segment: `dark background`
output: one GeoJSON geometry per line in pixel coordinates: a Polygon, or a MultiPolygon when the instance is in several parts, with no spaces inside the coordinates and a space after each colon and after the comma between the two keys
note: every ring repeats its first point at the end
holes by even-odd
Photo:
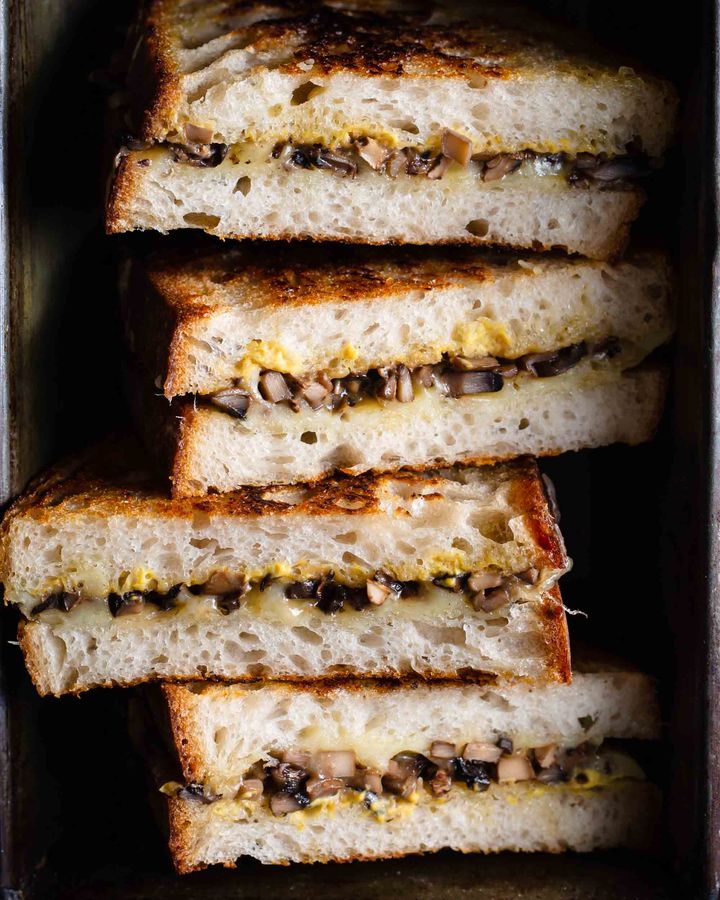
{"type": "MultiPolygon", "coordinates": [[[[711,300],[714,249],[714,30],[711,3],[689,2],[671,9],[646,0],[534,3],[588,27],[596,37],[674,80],[683,98],[682,136],[652,187],[653,195],[635,231],[635,242],[664,243],[674,254],[679,273],[678,337],[670,353],[674,371],[669,409],[656,443],[639,449],[613,448],[570,455],[542,463],[557,485],[567,545],[576,566],[563,582],[566,604],[589,615],[571,617],[572,636],[618,651],[659,676],[666,724],[662,771],[668,793],[663,855],[653,861],[621,853],[574,857],[462,857],[448,853],[431,859],[357,865],[271,869],[244,862],[237,872],[214,871],[181,879],[172,876],[162,838],[151,817],[142,772],[126,740],[124,692],[97,691],[79,699],[38,699],[23,669],[10,615],[5,617],[0,690],[0,863],[8,897],[336,897],[374,898],[403,892],[406,897],[549,898],[717,896],[709,835],[718,831],[712,804],[716,773],[707,766],[715,748],[710,683],[715,674],[710,578],[711,474],[713,467],[711,300]]],[[[47,460],[80,445],[126,420],[119,382],[120,360],[112,257],[122,239],[102,235],[104,93],[100,73],[121,41],[135,3],[124,0],[16,0],[6,5],[5,142],[10,162],[7,196],[9,216],[8,293],[11,420],[5,439],[14,491],[47,460]]]]}

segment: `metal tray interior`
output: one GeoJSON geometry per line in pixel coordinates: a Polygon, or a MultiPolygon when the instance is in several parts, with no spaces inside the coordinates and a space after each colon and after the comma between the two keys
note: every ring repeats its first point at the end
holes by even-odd
{"type": "MultiPolygon", "coordinates": [[[[716,73],[714,4],[697,2],[669,16],[648,1],[567,2],[536,3],[586,26],[603,41],[626,50],[677,82],[684,100],[683,135],[656,186],[636,232],[636,241],[661,241],[673,250],[680,273],[678,335],[670,354],[673,370],[671,403],[656,443],[639,449],[612,448],[550,460],[543,466],[556,482],[563,512],[563,529],[576,566],[565,582],[566,603],[591,615],[572,620],[573,635],[625,653],[659,676],[668,729],[660,770],[668,795],[663,853],[654,859],[621,853],[558,857],[462,857],[447,852],[436,857],[358,865],[269,869],[243,862],[236,872],[212,871],[180,880],[173,876],[148,807],[141,767],[127,744],[124,693],[101,691],[80,699],[40,700],[30,687],[13,640],[13,616],[4,615],[0,683],[0,857],[3,886],[12,897],[273,897],[283,893],[295,896],[378,898],[402,892],[408,897],[683,897],[717,895],[717,815],[709,798],[718,795],[717,745],[708,661],[717,651],[711,558],[714,492],[709,475],[717,465],[713,419],[714,333],[712,315],[715,220],[714,78],[716,73]]],[[[134,3],[73,0],[51,5],[20,1],[5,6],[4,149],[10,168],[0,214],[6,260],[0,274],[0,374],[9,399],[0,412],[0,498],[13,494],[48,459],[125,420],[118,382],[119,352],[113,274],[114,241],[101,235],[103,93],[87,73],[105,66],[113,47],[120,43],[134,3]]]]}

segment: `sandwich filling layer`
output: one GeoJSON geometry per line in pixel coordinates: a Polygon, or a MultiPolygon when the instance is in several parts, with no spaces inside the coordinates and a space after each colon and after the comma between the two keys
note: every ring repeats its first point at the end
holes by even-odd
{"type": "Polygon", "coordinates": [[[188,801],[215,806],[219,815],[232,814],[233,807],[246,813],[264,807],[277,817],[323,810],[330,811],[339,803],[359,804],[380,823],[411,813],[414,805],[427,801],[444,802],[454,790],[470,790],[482,794],[497,785],[530,784],[539,791],[560,789],[583,791],[607,788],[629,781],[644,781],[644,771],[628,753],[586,742],[569,748],[556,743],[530,748],[516,748],[511,737],[500,735],[495,742],[471,741],[461,747],[444,740],[431,740],[426,752],[404,751],[396,753],[382,770],[364,765],[357,758],[354,750],[325,750],[313,752],[296,747],[278,754],[266,753],[245,772],[238,785],[167,782],[160,788],[163,793],[188,801]]]}
{"type": "Polygon", "coordinates": [[[255,581],[223,571],[216,572],[203,584],[190,586],[179,584],[164,593],[151,589],[112,593],[105,599],[84,598],[80,592],[59,591],[52,593],[31,609],[30,615],[51,622],[63,621],[66,616],[80,619],[134,616],[151,617],[183,613],[198,615],[214,610],[228,616],[242,607],[257,616],[279,621],[295,622],[314,609],[328,615],[360,613],[388,605],[399,618],[430,612],[442,616],[472,609],[480,614],[501,616],[503,609],[515,603],[540,599],[547,587],[546,580],[538,569],[530,567],[516,573],[506,574],[494,569],[471,573],[442,574],[430,581],[400,581],[380,570],[363,583],[349,584],[335,578],[333,571],[322,576],[297,580],[267,576],[255,581]]]}
{"type": "MultiPolygon", "coordinates": [[[[601,154],[540,153],[526,148],[510,153],[473,153],[472,141],[457,132],[444,130],[438,146],[427,147],[401,146],[368,136],[355,138],[346,143],[330,146],[286,140],[273,144],[268,154],[268,145],[246,142],[230,145],[213,141],[212,130],[186,125],[187,140],[183,143],[172,142],[158,145],[171,153],[175,161],[203,168],[214,168],[228,158],[233,162],[246,161],[249,155],[259,154],[268,161],[275,161],[287,171],[314,169],[336,177],[353,179],[374,172],[394,179],[400,176],[421,177],[438,180],[460,169],[466,169],[484,183],[496,182],[511,176],[553,178],[578,187],[597,186],[616,189],[631,181],[647,176],[660,166],[659,161],[639,152],[616,156],[601,154]]],[[[127,140],[127,150],[150,150],[154,145],[131,140],[127,140]]]]}
{"type": "Polygon", "coordinates": [[[207,395],[211,406],[243,420],[255,399],[271,404],[285,404],[298,413],[302,408],[323,409],[340,412],[367,401],[408,403],[424,392],[435,391],[449,398],[500,392],[508,384],[524,378],[547,378],[561,375],[582,364],[587,368],[623,355],[623,346],[615,336],[595,343],[579,342],[555,351],[527,354],[517,359],[504,359],[491,356],[472,358],[460,356],[446,357],[440,363],[422,365],[410,368],[402,363],[331,379],[323,372],[305,376],[290,375],[276,370],[260,370],[255,378],[239,379],[239,384],[207,395]]]}

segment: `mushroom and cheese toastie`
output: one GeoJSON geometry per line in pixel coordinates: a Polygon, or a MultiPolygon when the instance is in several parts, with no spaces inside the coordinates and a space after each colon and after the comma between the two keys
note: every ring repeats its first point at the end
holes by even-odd
{"type": "Polygon", "coordinates": [[[252,245],[187,254],[152,255],[143,263],[135,261],[124,279],[127,341],[135,361],[131,397],[139,427],[170,473],[174,497],[193,496],[250,485],[310,481],[338,470],[353,473],[492,461],[523,455],[547,455],[617,442],[638,443],[652,437],[662,410],[665,380],[661,367],[642,361],[671,335],[670,276],[666,259],[655,252],[640,253],[615,266],[586,260],[548,257],[526,259],[464,251],[439,255],[419,250],[397,258],[370,247],[324,259],[322,249],[303,248],[282,257],[252,245]]]}
{"type": "Polygon", "coordinates": [[[132,459],[138,449],[121,440],[43,476],[10,510],[3,523],[0,570],[6,600],[21,611],[20,642],[29,670],[40,693],[78,692],[94,686],[132,683],[154,678],[318,678],[350,673],[381,677],[416,672],[426,676],[453,677],[460,673],[508,673],[564,681],[569,677],[566,619],[555,583],[569,564],[541,476],[533,461],[419,475],[345,477],[308,487],[251,489],[195,500],[170,500],[132,459]]]}
{"type": "Polygon", "coordinates": [[[320,0],[301,2],[188,4],[185,0],[156,0],[143,5],[126,89],[132,105],[122,129],[132,133],[118,157],[107,209],[108,230],[202,228],[220,237],[309,238],[374,243],[489,243],[536,249],[559,247],[603,260],[620,251],[644,198],[636,180],[651,171],[665,150],[674,126],[676,96],[669,84],[622,64],[628,60],[596,61],[577,36],[556,23],[537,22],[529,11],[503,4],[351,2],[320,0]]]}
{"type": "Polygon", "coordinates": [[[182,874],[214,864],[234,865],[237,858],[249,855],[265,863],[348,861],[427,852],[449,847],[466,852],[589,850],[624,845],[641,847],[651,843],[660,800],[658,789],[646,779],[637,751],[638,739],[648,741],[659,737],[659,713],[653,685],[649,677],[619,667],[574,671],[572,685],[550,685],[504,682],[493,685],[347,682],[334,686],[276,684],[163,686],[164,702],[155,694],[134,712],[133,732],[168,803],[171,857],[182,874]],[[156,749],[164,743],[170,752],[160,764],[156,749]],[[636,756],[623,739],[632,739],[636,756]]]}

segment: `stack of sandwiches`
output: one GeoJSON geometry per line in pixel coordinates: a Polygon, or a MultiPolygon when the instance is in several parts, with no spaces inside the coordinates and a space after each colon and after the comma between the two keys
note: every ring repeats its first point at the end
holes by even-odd
{"type": "Polygon", "coordinates": [[[660,730],[654,682],[628,665],[586,651],[572,661],[559,580],[569,567],[553,489],[534,457],[652,438],[662,413],[666,377],[659,349],[672,337],[671,276],[665,255],[654,249],[623,251],[645,195],[639,182],[658,168],[672,133],[675,97],[670,85],[616,61],[599,62],[577,37],[506,4],[392,4],[381,2],[232,3],[156,0],[143,4],[130,43],[126,90],[115,108],[125,131],[107,199],[107,231],[195,229],[241,242],[218,243],[201,235],[127,252],[120,269],[128,396],[139,436],[117,433],[39,477],[5,515],[0,538],[0,574],[6,601],[20,611],[19,640],[31,678],[42,695],[154,682],[133,695],[132,733],[166,806],[172,859],[181,873],[250,856],[267,863],[370,859],[451,848],[466,852],[589,850],[622,845],[648,847],[657,837],[659,795],[644,761],[660,730]]]}

